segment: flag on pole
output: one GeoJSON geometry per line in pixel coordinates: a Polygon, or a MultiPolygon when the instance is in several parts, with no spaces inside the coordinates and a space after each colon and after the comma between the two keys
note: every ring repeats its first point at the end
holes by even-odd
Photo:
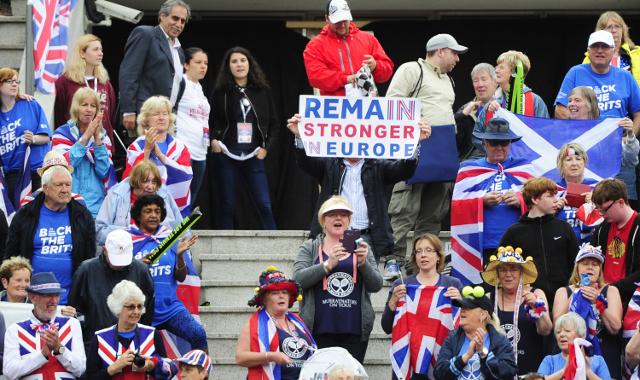
{"type": "Polygon", "coordinates": [[[34,74],[35,86],[38,91],[49,94],[55,91],[55,82],[64,70],[67,52],[69,19],[76,0],[32,0],[33,21],[32,25],[34,40],[33,58],[34,62],[34,74]]]}

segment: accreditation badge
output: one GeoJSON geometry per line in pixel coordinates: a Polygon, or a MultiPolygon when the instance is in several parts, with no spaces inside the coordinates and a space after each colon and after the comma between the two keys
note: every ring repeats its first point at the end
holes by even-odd
{"type": "Polygon", "coordinates": [[[242,144],[251,143],[252,141],[252,123],[237,122],[237,143],[242,144]]]}

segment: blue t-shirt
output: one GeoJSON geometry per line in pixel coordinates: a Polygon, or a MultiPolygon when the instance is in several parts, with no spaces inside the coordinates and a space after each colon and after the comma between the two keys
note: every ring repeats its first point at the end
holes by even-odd
{"type": "Polygon", "coordinates": [[[307,340],[305,333],[296,328],[292,332],[292,334],[282,329],[278,328],[277,331],[280,344],[280,352],[282,352],[292,360],[292,363],[285,365],[281,367],[281,380],[298,380],[301,369],[305,361],[311,356],[312,352],[308,347],[312,347],[311,341],[307,340]]]}
{"type": "MultiPolygon", "coordinates": [[[[546,376],[554,373],[566,367],[566,362],[561,353],[553,355],[548,355],[544,358],[539,367],[537,372],[538,372],[546,376]]],[[[602,356],[598,355],[594,355],[591,359],[591,368],[594,373],[603,380],[612,380],[607,366],[602,356]]]]}
{"type": "MultiPolygon", "coordinates": [[[[323,290],[323,281],[319,282],[314,288],[315,303],[314,334],[344,334],[361,335],[362,305],[362,292],[363,280],[359,275],[355,284],[353,280],[353,263],[352,254],[346,258],[339,261],[337,266],[326,276],[327,290],[323,290]]],[[[323,259],[328,261],[328,256],[323,252],[323,259]]],[[[316,257],[316,263],[320,262],[316,257]]]]}
{"type": "MultiPolygon", "coordinates": [[[[518,221],[521,214],[519,207],[509,206],[502,202],[497,205],[490,207],[484,207],[483,228],[483,244],[482,249],[493,249],[499,246],[500,239],[509,226],[518,221]]],[[[496,191],[504,194],[508,191],[512,190],[511,186],[515,183],[511,183],[510,178],[503,173],[498,173],[493,177],[493,181],[489,182],[486,191],[489,192],[496,191]]],[[[491,164],[487,163],[486,159],[482,159],[484,162],[483,166],[491,166],[491,164]]]]}
{"type": "MultiPolygon", "coordinates": [[[[465,366],[461,371],[460,375],[458,376],[458,380],[480,380],[485,378],[481,371],[481,363],[480,358],[477,352],[476,351],[472,357],[469,360],[465,366]]],[[[465,335],[465,339],[461,348],[457,356],[461,356],[467,352],[470,341],[465,335]]],[[[490,340],[488,332],[484,337],[484,347],[490,348],[490,340]]]]}
{"type": "MultiPolygon", "coordinates": [[[[23,143],[21,137],[27,130],[33,132],[33,134],[42,134],[51,137],[51,131],[43,108],[35,101],[30,101],[18,100],[10,111],[6,112],[0,111],[0,155],[5,173],[20,171],[23,165],[27,144],[23,143]]],[[[41,145],[31,145],[30,161],[31,171],[36,172],[37,168],[41,167],[45,155],[51,148],[51,143],[41,145]]]]}
{"type": "MultiPolygon", "coordinates": [[[[177,298],[177,289],[178,283],[174,276],[174,272],[177,260],[176,243],[155,263],[149,269],[154,285],[154,311],[153,326],[157,326],[167,321],[180,312],[186,309],[182,302],[177,298]]],[[[134,258],[139,259],[151,252],[158,244],[158,243],[150,239],[147,239],[138,243],[134,243],[134,258]]]]}
{"type": "Polygon", "coordinates": [[[581,64],[573,67],[569,70],[564,79],[558,94],[555,100],[555,104],[560,104],[566,107],[568,103],[568,97],[573,88],[580,86],[586,86],[593,89],[597,98],[601,117],[605,118],[614,117],[624,117],[631,116],[636,112],[640,112],[640,90],[634,78],[629,72],[622,69],[611,66],[609,71],[605,74],[601,74],[593,72],[589,64],[581,64]]]}
{"type": "Polygon", "coordinates": [[[67,292],[61,294],[60,304],[65,305],[67,301],[67,295],[71,285],[73,272],[72,249],[73,248],[71,227],[69,217],[69,209],[66,208],[62,211],[52,211],[44,205],[41,208],[39,222],[33,238],[33,244],[34,250],[32,259],[33,273],[48,272],[53,272],[61,285],[67,292]]]}

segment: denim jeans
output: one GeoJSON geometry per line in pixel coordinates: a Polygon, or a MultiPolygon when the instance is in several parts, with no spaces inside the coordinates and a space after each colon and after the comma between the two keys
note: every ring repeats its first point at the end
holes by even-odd
{"type": "Polygon", "coordinates": [[[263,160],[260,160],[255,157],[244,161],[236,161],[222,154],[216,154],[216,159],[222,182],[220,187],[222,219],[222,229],[233,229],[234,225],[233,220],[236,200],[238,176],[242,176],[249,187],[249,191],[258,207],[258,211],[261,217],[264,230],[276,230],[276,225],[273,216],[268,184],[263,160]]]}

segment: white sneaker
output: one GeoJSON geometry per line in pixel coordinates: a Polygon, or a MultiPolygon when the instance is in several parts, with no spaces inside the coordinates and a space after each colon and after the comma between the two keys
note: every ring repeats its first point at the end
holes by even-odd
{"type": "Polygon", "coordinates": [[[394,281],[400,277],[400,270],[401,270],[399,265],[395,259],[391,259],[393,260],[388,260],[385,264],[383,272],[383,279],[387,281],[393,282],[394,281]]]}

